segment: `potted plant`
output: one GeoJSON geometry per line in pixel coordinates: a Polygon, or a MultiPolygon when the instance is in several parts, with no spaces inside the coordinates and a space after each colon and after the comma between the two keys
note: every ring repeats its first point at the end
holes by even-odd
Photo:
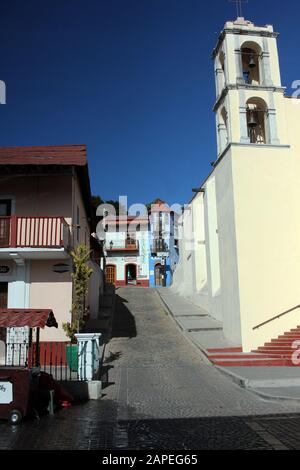
{"type": "Polygon", "coordinates": [[[89,280],[93,271],[88,262],[90,258],[90,249],[85,245],[78,245],[76,249],[71,252],[71,256],[73,261],[73,271],[72,275],[73,285],[73,301],[71,313],[72,313],[72,318],[71,323],[63,323],[63,328],[67,336],[70,338],[71,344],[66,346],[66,356],[67,362],[71,371],[78,371],[78,347],[75,335],[76,333],[80,333],[86,324],[88,317],[88,309],[86,306],[86,300],[88,292],[89,280]]]}

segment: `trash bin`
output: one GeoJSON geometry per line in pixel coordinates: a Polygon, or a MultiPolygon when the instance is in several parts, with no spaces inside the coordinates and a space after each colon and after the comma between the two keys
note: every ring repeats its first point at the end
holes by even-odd
{"type": "Polygon", "coordinates": [[[0,419],[6,419],[13,425],[19,424],[28,412],[32,375],[30,369],[19,367],[4,367],[0,369],[0,419]]]}

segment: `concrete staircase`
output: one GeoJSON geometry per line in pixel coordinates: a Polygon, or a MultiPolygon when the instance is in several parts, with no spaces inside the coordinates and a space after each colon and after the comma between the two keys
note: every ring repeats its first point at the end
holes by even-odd
{"type": "Polygon", "coordinates": [[[243,353],[241,348],[231,348],[209,349],[207,351],[207,356],[212,363],[216,365],[225,367],[244,366],[287,366],[291,367],[299,365],[292,358],[294,352],[295,357],[300,359],[300,326],[297,327],[281,335],[253,351],[249,353],[243,353]],[[293,343],[299,340],[299,345],[293,343]],[[299,355],[295,352],[299,349],[299,355]]]}

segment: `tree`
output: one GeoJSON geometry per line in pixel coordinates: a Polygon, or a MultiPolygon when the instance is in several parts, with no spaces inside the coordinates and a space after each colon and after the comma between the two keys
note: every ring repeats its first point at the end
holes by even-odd
{"type": "MultiPolygon", "coordinates": [[[[98,195],[93,195],[92,198],[92,204],[95,209],[97,209],[99,205],[104,204],[109,204],[115,208],[115,211],[117,216],[120,215],[120,211],[122,207],[120,204],[120,202],[115,200],[104,200],[98,195]]],[[[123,210],[125,209],[124,207],[123,210]]]]}
{"type": "Polygon", "coordinates": [[[71,339],[71,343],[75,341],[75,334],[80,332],[85,325],[88,318],[88,309],[86,306],[86,300],[88,293],[88,288],[89,280],[93,272],[92,268],[89,267],[88,262],[90,258],[90,249],[85,245],[78,245],[76,249],[70,253],[73,261],[73,265],[74,269],[72,275],[74,294],[72,309],[72,318],[71,323],[64,323],[63,328],[67,335],[71,339]]]}

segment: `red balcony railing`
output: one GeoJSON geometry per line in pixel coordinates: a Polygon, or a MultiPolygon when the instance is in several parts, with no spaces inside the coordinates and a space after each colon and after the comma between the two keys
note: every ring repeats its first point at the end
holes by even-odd
{"type": "Polygon", "coordinates": [[[0,248],[8,248],[12,247],[19,248],[63,248],[61,247],[68,248],[70,240],[70,232],[69,227],[64,218],[60,216],[56,217],[34,217],[12,216],[10,217],[0,217],[0,248]]]}

